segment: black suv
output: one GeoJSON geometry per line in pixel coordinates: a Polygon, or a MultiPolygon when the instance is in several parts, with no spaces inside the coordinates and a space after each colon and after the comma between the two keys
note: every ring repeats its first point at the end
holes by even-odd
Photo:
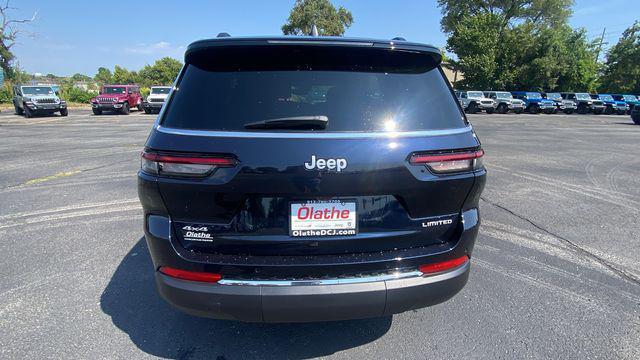
{"type": "Polygon", "coordinates": [[[144,210],[144,231],[156,274],[156,284],[162,297],[180,310],[200,316],[247,321],[284,322],[335,320],[383,316],[444,302],[463,288],[469,275],[470,259],[480,222],[478,204],[487,174],[482,164],[483,151],[440,67],[441,55],[438,48],[410,42],[322,37],[222,38],[193,42],[185,52],[185,64],[144,148],[138,180],[139,197],[144,210]]]}

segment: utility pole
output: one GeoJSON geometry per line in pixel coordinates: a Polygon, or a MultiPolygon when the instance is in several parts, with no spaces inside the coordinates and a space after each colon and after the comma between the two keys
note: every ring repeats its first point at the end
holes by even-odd
{"type": "Polygon", "coordinates": [[[602,49],[602,45],[607,43],[602,42],[604,41],[604,40],[606,29],[606,27],[604,27],[603,30],[599,43],[596,54],[595,61],[598,62],[601,49],[602,49]]]}

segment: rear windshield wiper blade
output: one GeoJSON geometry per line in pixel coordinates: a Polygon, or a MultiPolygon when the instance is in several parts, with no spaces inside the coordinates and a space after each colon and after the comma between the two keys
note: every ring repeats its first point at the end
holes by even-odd
{"type": "Polygon", "coordinates": [[[312,116],[298,116],[268,119],[244,124],[244,127],[248,129],[271,129],[275,128],[286,129],[310,129],[312,130],[325,129],[328,122],[328,117],[323,115],[314,115],[312,116]]]}

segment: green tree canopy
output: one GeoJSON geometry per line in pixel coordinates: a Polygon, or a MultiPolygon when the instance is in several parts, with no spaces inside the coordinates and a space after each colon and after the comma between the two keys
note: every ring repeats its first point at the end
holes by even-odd
{"type": "Polygon", "coordinates": [[[452,61],[454,68],[463,72],[465,78],[455,86],[482,90],[486,89],[563,90],[588,91],[596,89],[597,67],[593,45],[587,41],[584,30],[574,30],[568,24],[572,0],[438,0],[443,13],[441,24],[444,31],[448,33],[447,50],[456,54],[457,59],[452,61]]]}
{"type": "Polygon", "coordinates": [[[443,15],[441,22],[442,29],[447,33],[452,32],[458,23],[465,17],[478,14],[489,14],[499,20],[498,28],[504,29],[519,22],[528,21],[538,24],[556,25],[565,23],[566,19],[571,15],[571,7],[573,4],[573,0],[437,0],[443,15]]]}
{"type": "Polygon", "coordinates": [[[140,70],[138,74],[140,80],[140,84],[147,87],[157,85],[171,85],[175,80],[182,66],[181,62],[175,59],[169,57],[165,57],[158,60],[152,65],[147,65],[140,70]]]}
{"type": "Polygon", "coordinates": [[[314,23],[318,30],[319,35],[334,36],[342,36],[347,28],[351,26],[353,22],[353,16],[349,11],[342,7],[336,9],[332,3],[328,0],[296,0],[295,4],[291,11],[286,24],[281,27],[284,35],[310,35],[314,23]]]}
{"type": "Polygon", "coordinates": [[[624,31],[618,43],[611,48],[607,55],[607,59],[604,65],[604,70],[601,82],[601,91],[606,92],[640,94],[640,23],[636,22],[630,27],[624,31]]]}
{"type": "Polygon", "coordinates": [[[99,67],[97,73],[94,77],[94,79],[97,83],[101,85],[113,83],[113,78],[112,74],[110,70],[104,67],[99,67]]]}
{"type": "Polygon", "coordinates": [[[72,80],[77,82],[82,81],[88,81],[92,80],[91,77],[88,76],[83,74],[77,73],[70,77],[72,80]]]}
{"type": "Polygon", "coordinates": [[[134,84],[138,82],[138,74],[134,71],[130,71],[122,67],[115,65],[113,75],[113,82],[119,84],[134,84]]]}

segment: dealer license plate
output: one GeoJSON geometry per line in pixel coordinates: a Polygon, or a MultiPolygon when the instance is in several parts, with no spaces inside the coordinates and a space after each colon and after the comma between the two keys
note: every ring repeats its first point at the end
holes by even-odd
{"type": "Polygon", "coordinates": [[[314,200],[303,202],[294,202],[290,203],[290,214],[289,235],[295,237],[340,236],[357,235],[357,225],[356,202],[351,200],[328,200],[326,201],[314,200]]]}

